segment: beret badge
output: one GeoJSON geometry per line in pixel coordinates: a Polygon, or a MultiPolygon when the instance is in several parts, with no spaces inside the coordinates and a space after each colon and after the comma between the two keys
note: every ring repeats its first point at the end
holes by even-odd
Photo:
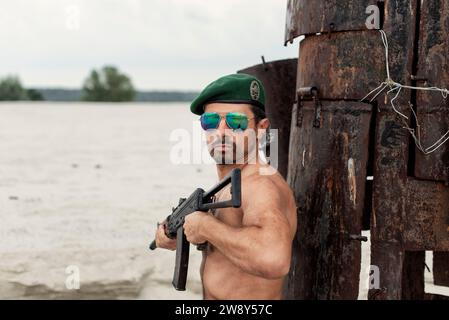
{"type": "Polygon", "coordinates": [[[250,95],[253,100],[258,100],[260,96],[260,88],[259,83],[255,80],[251,82],[250,89],[250,95]]]}

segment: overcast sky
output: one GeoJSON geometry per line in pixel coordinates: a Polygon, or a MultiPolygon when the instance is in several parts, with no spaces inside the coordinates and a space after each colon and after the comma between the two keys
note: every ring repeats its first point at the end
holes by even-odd
{"type": "Polygon", "coordinates": [[[130,76],[138,89],[167,89],[198,90],[219,76],[259,63],[261,55],[265,55],[267,61],[296,57],[298,43],[283,47],[286,6],[287,0],[0,0],[0,37],[2,46],[0,52],[0,77],[10,74],[18,75],[26,87],[80,87],[90,69],[111,63],[130,76]]]}

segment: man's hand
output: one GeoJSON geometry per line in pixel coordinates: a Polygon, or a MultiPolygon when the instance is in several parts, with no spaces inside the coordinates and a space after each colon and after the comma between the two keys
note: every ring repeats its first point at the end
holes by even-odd
{"type": "Polygon", "coordinates": [[[210,216],[207,212],[197,211],[190,214],[185,217],[184,228],[184,232],[188,241],[193,244],[201,244],[207,241],[201,233],[201,229],[206,221],[210,216]]]}
{"type": "Polygon", "coordinates": [[[162,222],[164,223],[159,224],[156,234],[156,244],[158,248],[162,248],[170,250],[176,250],[176,239],[171,239],[166,236],[165,231],[165,225],[166,221],[162,222]]]}

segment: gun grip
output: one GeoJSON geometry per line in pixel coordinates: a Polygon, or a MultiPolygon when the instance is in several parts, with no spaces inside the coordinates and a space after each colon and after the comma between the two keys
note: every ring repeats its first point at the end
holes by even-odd
{"type": "Polygon", "coordinates": [[[184,291],[185,289],[187,277],[188,268],[189,256],[190,243],[188,242],[184,233],[184,228],[180,227],[177,231],[177,235],[176,239],[177,243],[175,268],[174,275],[172,283],[175,289],[179,291],[184,291]]]}

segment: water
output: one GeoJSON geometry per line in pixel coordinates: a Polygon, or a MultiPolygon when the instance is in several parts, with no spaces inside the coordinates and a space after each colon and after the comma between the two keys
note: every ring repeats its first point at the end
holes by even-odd
{"type": "MultiPolygon", "coordinates": [[[[216,182],[214,166],[188,165],[175,165],[170,162],[170,149],[173,144],[168,139],[173,129],[183,128],[192,132],[192,124],[198,118],[190,113],[187,104],[105,104],[71,103],[0,103],[0,216],[1,220],[0,263],[0,297],[91,297],[94,291],[100,291],[94,297],[134,297],[153,298],[174,297],[170,282],[174,259],[173,252],[148,251],[147,246],[154,235],[155,223],[169,215],[170,208],[178,202],[178,198],[189,194],[197,187],[207,188],[216,182]],[[80,290],[68,290],[65,283],[70,273],[66,273],[66,268],[73,265],[80,268],[80,290]],[[125,292],[116,284],[122,282],[125,292]]],[[[200,288],[198,273],[199,255],[194,250],[189,277],[195,290],[178,297],[199,298],[200,288]]]]}

